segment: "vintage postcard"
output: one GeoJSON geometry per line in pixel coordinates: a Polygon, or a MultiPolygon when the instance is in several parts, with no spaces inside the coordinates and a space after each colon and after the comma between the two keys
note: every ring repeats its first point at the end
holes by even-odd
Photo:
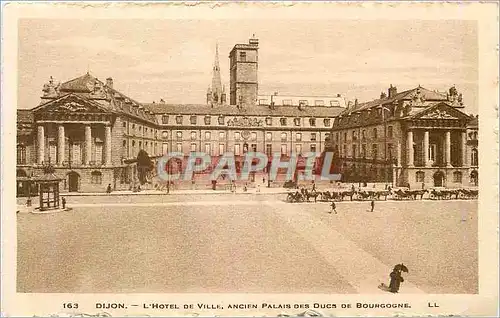
{"type": "Polygon", "coordinates": [[[2,291],[2,316],[368,316],[497,316],[498,302],[498,3],[318,2],[55,3],[10,3],[2,3],[2,291]]]}

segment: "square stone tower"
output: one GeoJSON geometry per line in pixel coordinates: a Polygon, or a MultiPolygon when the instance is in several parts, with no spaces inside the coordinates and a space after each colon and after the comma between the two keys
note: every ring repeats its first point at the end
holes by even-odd
{"type": "Polygon", "coordinates": [[[236,44],[231,51],[229,55],[230,61],[230,105],[235,105],[242,108],[255,105],[257,100],[258,90],[258,79],[257,75],[258,71],[258,48],[259,40],[252,36],[248,44],[236,44]]]}

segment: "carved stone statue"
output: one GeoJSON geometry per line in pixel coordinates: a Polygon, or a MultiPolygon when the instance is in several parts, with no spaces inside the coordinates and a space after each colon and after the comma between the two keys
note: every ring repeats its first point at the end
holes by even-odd
{"type": "Polygon", "coordinates": [[[49,81],[49,82],[45,84],[44,85],[42,90],[44,98],[45,97],[57,97],[59,94],[58,90],[60,85],[58,83],[57,87],[54,83],[53,77],[51,75],[49,81]]]}

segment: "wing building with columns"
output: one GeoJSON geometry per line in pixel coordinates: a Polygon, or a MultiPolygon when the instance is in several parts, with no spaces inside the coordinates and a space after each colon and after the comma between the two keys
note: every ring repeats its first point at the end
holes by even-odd
{"type": "Polygon", "coordinates": [[[420,86],[398,93],[397,88],[391,85],[387,93],[381,93],[380,98],[368,102],[351,105],[335,118],[327,149],[335,153],[336,165],[335,170],[343,175],[344,181],[361,182],[382,182],[396,186],[407,186],[413,188],[478,186],[478,146],[477,142],[478,124],[478,117],[465,114],[460,110],[464,108],[462,97],[453,86],[445,93],[428,90],[420,86]]]}

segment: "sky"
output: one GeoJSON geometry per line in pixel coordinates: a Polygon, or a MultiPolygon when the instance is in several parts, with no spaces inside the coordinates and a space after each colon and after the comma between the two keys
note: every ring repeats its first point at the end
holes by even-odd
{"type": "Polygon", "coordinates": [[[284,95],[332,95],[341,94],[349,100],[367,101],[378,98],[392,84],[402,91],[420,86],[432,90],[447,91],[453,84],[463,96],[466,113],[478,113],[478,68],[477,25],[474,21],[436,20],[367,21],[338,20],[127,20],[24,19],[19,22],[18,68],[19,72],[18,108],[32,108],[40,103],[41,89],[52,75],[56,82],[64,82],[89,72],[101,80],[112,77],[116,89],[140,102],[151,102],[163,99],[168,103],[204,104],[207,89],[211,82],[216,42],[219,46],[222,81],[229,88],[229,52],[236,43],[247,43],[254,33],[259,40],[259,64],[258,68],[259,94],[270,94],[275,91],[284,95]]]}

